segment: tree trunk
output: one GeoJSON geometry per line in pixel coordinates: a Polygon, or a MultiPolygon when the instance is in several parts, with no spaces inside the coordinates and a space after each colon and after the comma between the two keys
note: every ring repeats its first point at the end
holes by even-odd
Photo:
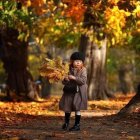
{"type": "Polygon", "coordinates": [[[106,72],[106,55],[107,39],[102,40],[102,46],[100,47],[93,43],[89,41],[89,39],[83,35],[82,35],[81,39],[81,43],[80,47],[81,47],[80,51],[85,52],[86,56],[86,63],[85,61],[88,71],[88,96],[89,100],[104,100],[109,98],[107,97],[113,97],[113,95],[109,93],[108,89],[107,89],[106,72]]]}
{"type": "Polygon", "coordinates": [[[20,41],[17,39],[18,35],[19,35],[17,30],[12,29],[8,28],[8,29],[0,33],[2,34],[0,35],[1,41],[1,50],[3,53],[4,54],[0,57],[4,64],[4,68],[7,75],[7,82],[6,80],[7,88],[7,93],[8,97],[15,95],[20,96],[25,96],[27,97],[30,91],[35,89],[35,86],[33,86],[33,80],[32,76],[28,70],[27,67],[28,52],[27,47],[28,46],[27,42],[23,41],[20,41]],[[32,84],[32,89],[31,87],[32,84]]]}
{"type": "Polygon", "coordinates": [[[47,79],[40,76],[39,76],[38,80],[35,82],[40,82],[37,84],[38,90],[39,92],[40,90],[40,95],[41,97],[46,99],[50,98],[51,94],[51,88],[52,86],[47,79]]]}
{"type": "Polygon", "coordinates": [[[137,112],[138,111],[139,113],[140,109],[140,83],[138,86],[136,95],[133,97],[125,107],[121,109],[117,115],[120,116],[125,116],[134,112],[137,112]]]}
{"type": "MultiPolygon", "coordinates": [[[[84,29],[85,27],[88,31],[88,33],[89,35],[84,34],[81,36],[80,47],[79,49],[80,51],[85,53],[86,59],[86,64],[88,71],[88,98],[91,100],[104,100],[109,98],[107,97],[115,97],[108,91],[107,87],[106,72],[106,60],[107,42],[107,37],[106,39],[105,35],[101,36],[99,36],[99,34],[101,30],[101,25],[97,22],[96,21],[95,17],[93,16],[90,10],[90,7],[88,10],[88,7],[86,13],[85,11],[84,22],[84,29]],[[90,40],[90,36],[93,36],[93,32],[95,34],[96,32],[97,39],[100,40],[101,44],[101,46],[98,46],[98,45],[94,43],[94,39],[93,41],[90,40]]],[[[89,2],[88,4],[90,4],[89,2]]]]}
{"type": "Polygon", "coordinates": [[[126,66],[124,63],[124,65],[120,67],[119,72],[120,87],[123,93],[124,95],[125,93],[125,95],[129,93],[133,93],[134,91],[133,79],[132,66],[127,64],[126,66]]]}

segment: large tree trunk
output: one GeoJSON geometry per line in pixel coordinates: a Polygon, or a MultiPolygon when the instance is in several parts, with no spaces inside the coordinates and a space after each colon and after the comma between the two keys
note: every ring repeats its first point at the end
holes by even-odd
{"type": "MultiPolygon", "coordinates": [[[[104,100],[109,98],[107,97],[115,97],[108,91],[107,87],[106,72],[106,60],[107,42],[107,37],[106,39],[105,35],[101,36],[99,36],[102,26],[98,23],[97,23],[95,18],[92,14],[89,7],[89,10],[88,7],[86,13],[85,11],[84,22],[84,29],[85,27],[88,31],[88,36],[87,34],[83,34],[81,37],[80,45],[79,50],[85,53],[86,57],[86,64],[88,71],[88,96],[90,100],[104,100]],[[97,43],[96,45],[94,41],[95,40],[91,41],[90,37],[93,36],[93,32],[95,34],[96,31],[97,39],[101,41],[101,46],[98,46],[97,43]]],[[[89,2],[88,4],[90,4],[89,2]]]]}
{"type": "Polygon", "coordinates": [[[19,35],[17,30],[11,29],[8,28],[8,29],[0,33],[2,34],[0,35],[1,41],[1,50],[3,55],[1,55],[1,59],[3,62],[5,71],[7,74],[7,82],[6,80],[7,88],[7,93],[8,97],[11,97],[12,95],[23,96],[27,97],[29,92],[30,92],[35,89],[33,85],[33,80],[32,76],[28,70],[27,65],[28,50],[27,49],[28,44],[24,41],[20,41],[17,39],[18,35],[19,35]]]}
{"type": "Polygon", "coordinates": [[[93,43],[89,41],[89,39],[83,35],[81,38],[81,43],[80,47],[81,47],[80,51],[85,52],[86,56],[86,63],[85,61],[88,71],[88,96],[89,100],[104,100],[109,98],[107,97],[113,97],[113,95],[109,92],[107,88],[106,73],[106,55],[107,39],[102,40],[102,46],[100,47],[93,43]]]}
{"type": "Polygon", "coordinates": [[[121,109],[117,115],[121,117],[122,116],[126,116],[134,112],[140,112],[140,83],[138,86],[136,95],[133,97],[125,107],[121,109]]]}

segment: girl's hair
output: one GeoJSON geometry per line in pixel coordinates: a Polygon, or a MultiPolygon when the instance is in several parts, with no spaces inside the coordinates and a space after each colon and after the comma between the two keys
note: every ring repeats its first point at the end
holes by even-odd
{"type": "Polygon", "coordinates": [[[69,69],[70,71],[72,67],[73,69],[73,60],[70,60],[69,69]]]}

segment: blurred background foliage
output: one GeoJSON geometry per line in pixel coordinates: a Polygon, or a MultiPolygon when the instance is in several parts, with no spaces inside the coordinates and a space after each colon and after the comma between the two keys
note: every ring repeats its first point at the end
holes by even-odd
{"type": "MultiPolygon", "coordinates": [[[[82,0],[75,1],[63,0],[62,2],[50,0],[24,0],[13,0],[11,3],[7,0],[0,0],[0,26],[2,30],[7,27],[10,27],[18,30],[20,34],[19,35],[18,39],[22,40],[29,41],[28,52],[28,67],[36,81],[39,77],[39,73],[38,69],[44,57],[48,57],[53,58],[59,55],[63,57],[63,59],[68,61],[70,54],[74,51],[78,49],[80,40],[80,36],[84,33],[88,34],[92,34],[91,37],[96,43],[97,39],[94,35],[99,33],[101,35],[104,31],[108,36],[108,41],[107,64],[106,63],[107,71],[107,75],[109,87],[112,91],[116,92],[120,90],[119,70],[126,65],[130,65],[133,77],[134,87],[140,80],[140,64],[139,62],[140,58],[139,54],[140,50],[140,11],[139,2],[135,0],[131,1],[129,6],[125,7],[119,0],[115,1],[96,1],[91,5],[90,9],[95,19],[91,19],[92,21],[96,19],[98,24],[100,24],[103,26],[103,30],[99,31],[96,30],[91,33],[90,30],[83,29],[83,25],[86,23],[82,23],[84,17],[84,13],[87,5],[85,7],[82,0]]],[[[0,83],[4,83],[6,78],[4,70],[2,66],[2,62],[0,60],[0,83]]],[[[58,91],[54,84],[54,89],[56,89],[51,92],[58,91]]],[[[60,88],[61,90],[61,83],[59,83],[60,88]]]]}
{"type": "MultiPolygon", "coordinates": [[[[120,87],[120,83],[119,79],[118,72],[121,67],[123,67],[128,64],[132,66],[132,70],[134,82],[134,86],[136,87],[140,80],[140,65],[139,60],[140,62],[140,58],[139,54],[132,50],[121,48],[121,50],[120,52],[120,48],[110,48],[109,50],[108,48],[107,59],[107,76],[109,89],[114,92],[119,92],[121,91],[120,87]]],[[[39,46],[33,45],[30,47],[29,48],[28,67],[34,78],[36,81],[39,77],[39,73],[38,68],[39,68],[43,58],[47,56],[48,58],[48,54],[47,51],[43,52],[36,52],[37,49],[32,49],[37,47],[39,46]]],[[[62,49],[56,48],[58,49],[52,47],[52,50],[49,50],[52,55],[52,57],[54,57],[59,53],[64,59],[64,60],[68,61],[70,53],[78,49],[74,48],[67,51],[67,49],[64,49],[62,52],[62,49]]],[[[4,71],[1,60],[0,63],[0,84],[1,84],[5,83],[6,75],[4,71]]],[[[56,94],[57,94],[58,90],[60,94],[62,86],[61,83],[57,83],[59,84],[53,84],[52,87],[52,92],[56,94]]]]}

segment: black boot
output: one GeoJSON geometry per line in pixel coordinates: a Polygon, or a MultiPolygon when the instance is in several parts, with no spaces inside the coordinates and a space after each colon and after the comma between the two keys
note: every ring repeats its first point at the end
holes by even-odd
{"type": "Polygon", "coordinates": [[[70,131],[79,131],[80,129],[80,123],[81,115],[76,115],[75,118],[75,123],[73,127],[68,130],[70,131]]]}
{"type": "Polygon", "coordinates": [[[65,122],[62,127],[63,130],[68,130],[70,118],[70,113],[65,113],[65,122]]]}

